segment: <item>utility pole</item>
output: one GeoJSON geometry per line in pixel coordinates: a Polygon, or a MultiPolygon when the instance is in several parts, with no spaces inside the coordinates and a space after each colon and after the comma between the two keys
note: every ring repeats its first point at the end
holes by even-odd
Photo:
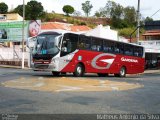
{"type": "Polygon", "coordinates": [[[25,27],[25,0],[23,0],[23,19],[22,32],[22,69],[24,69],[24,43],[25,35],[24,33],[25,29],[24,31],[25,27]]]}
{"type": "Polygon", "coordinates": [[[138,4],[137,15],[137,44],[139,42],[140,34],[140,0],[138,0],[138,4]]]}

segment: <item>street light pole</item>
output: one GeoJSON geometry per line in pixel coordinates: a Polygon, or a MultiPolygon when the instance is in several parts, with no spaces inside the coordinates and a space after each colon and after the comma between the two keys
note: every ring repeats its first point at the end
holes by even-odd
{"type": "Polygon", "coordinates": [[[25,22],[25,0],[23,0],[23,20],[22,33],[22,69],[24,69],[24,43],[25,35],[24,37],[25,34],[24,33],[25,29],[24,31],[25,27],[25,24],[24,26],[25,22]]]}
{"type": "Polygon", "coordinates": [[[139,42],[140,34],[140,27],[139,29],[140,25],[140,0],[138,0],[138,4],[137,15],[137,42],[139,42]]]}

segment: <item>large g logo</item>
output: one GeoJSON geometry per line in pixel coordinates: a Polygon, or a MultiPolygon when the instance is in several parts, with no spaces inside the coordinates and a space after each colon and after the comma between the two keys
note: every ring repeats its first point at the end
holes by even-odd
{"type": "Polygon", "coordinates": [[[92,60],[91,64],[93,68],[100,69],[109,69],[114,60],[114,58],[116,57],[116,55],[107,53],[103,53],[98,55],[92,60]],[[105,59],[99,60],[106,63],[108,63],[106,67],[102,67],[97,65],[96,63],[99,58],[103,56],[110,56],[114,57],[110,59],[105,59]]]}

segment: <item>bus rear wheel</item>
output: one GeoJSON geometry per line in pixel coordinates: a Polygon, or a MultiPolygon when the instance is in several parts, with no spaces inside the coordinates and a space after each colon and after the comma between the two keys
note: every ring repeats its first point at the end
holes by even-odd
{"type": "Polygon", "coordinates": [[[126,75],[126,68],[125,67],[121,67],[120,72],[119,70],[119,74],[115,74],[116,77],[125,77],[126,75]]]}
{"type": "Polygon", "coordinates": [[[106,73],[98,73],[99,78],[100,77],[105,77],[109,75],[106,73]]]}
{"type": "Polygon", "coordinates": [[[52,71],[52,75],[55,76],[59,76],[60,74],[60,72],[58,72],[52,71]]]}
{"type": "Polygon", "coordinates": [[[82,77],[84,74],[84,66],[81,64],[77,64],[77,65],[74,72],[73,73],[74,76],[78,77],[82,77]]]}

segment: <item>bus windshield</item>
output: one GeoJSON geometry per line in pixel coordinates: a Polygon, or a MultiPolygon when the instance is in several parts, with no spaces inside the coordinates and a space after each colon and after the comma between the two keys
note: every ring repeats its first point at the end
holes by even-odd
{"type": "Polygon", "coordinates": [[[44,35],[37,36],[35,46],[33,51],[33,55],[37,54],[46,55],[46,54],[51,55],[56,55],[59,51],[59,47],[58,47],[60,40],[60,36],[58,35],[52,35],[52,34],[50,35],[46,34],[48,35],[42,34],[44,35]]]}

